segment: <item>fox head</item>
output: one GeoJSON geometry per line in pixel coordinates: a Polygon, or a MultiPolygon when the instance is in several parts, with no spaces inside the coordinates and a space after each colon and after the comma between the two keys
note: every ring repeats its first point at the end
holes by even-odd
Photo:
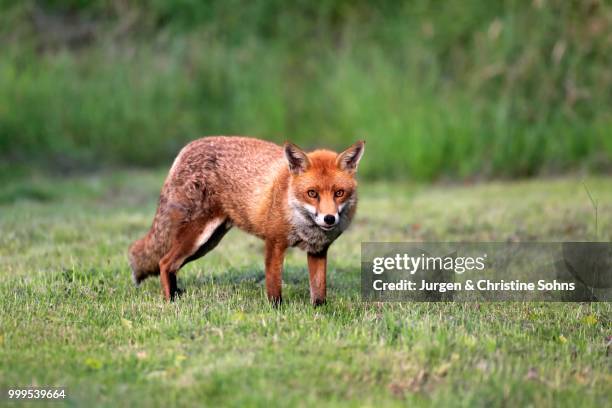
{"type": "Polygon", "coordinates": [[[318,150],[308,153],[291,143],[285,143],[284,151],[291,176],[289,199],[291,207],[302,217],[313,222],[324,231],[330,231],[345,228],[354,210],[357,199],[356,191],[357,183],[355,177],[359,162],[364,152],[365,141],[358,141],[340,154],[327,150],[318,150]]]}

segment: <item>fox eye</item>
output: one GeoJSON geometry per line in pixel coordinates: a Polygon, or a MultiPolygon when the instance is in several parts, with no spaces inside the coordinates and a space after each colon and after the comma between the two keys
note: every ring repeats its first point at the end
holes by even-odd
{"type": "Polygon", "coordinates": [[[308,190],[307,195],[308,193],[308,196],[312,198],[317,198],[318,196],[318,194],[315,190],[311,189],[312,190],[308,190]]]}
{"type": "Polygon", "coordinates": [[[337,190],[334,195],[338,198],[343,197],[345,192],[343,191],[345,190],[339,189],[341,190],[337,190]]]}

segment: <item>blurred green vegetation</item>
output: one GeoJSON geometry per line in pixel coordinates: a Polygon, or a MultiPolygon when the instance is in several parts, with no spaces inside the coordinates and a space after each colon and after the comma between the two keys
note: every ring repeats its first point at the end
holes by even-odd
{"type": "Polygon", "coordinates": [[[608,172],[612,166],[612,5],[607,1],[466,1],[441,2],[420,0],[375,2],[338,0],[284,2],[279,0],[244,1],[80,0],[26,1],[0,0],[0,149],[1,171],[14,173],[16,166],[31,166],[64,171],[95,169],[107,166],[152,166],[169,164],[184,142],[208,134],[245,134],[281,142],[288,139],[309,148],[324,146],[341,149],[359,137],[368,140],[368,151],[361,173],[370,178],[409,178],[421,180],[481,177],[519,177],[579,170],[608,172]]]}

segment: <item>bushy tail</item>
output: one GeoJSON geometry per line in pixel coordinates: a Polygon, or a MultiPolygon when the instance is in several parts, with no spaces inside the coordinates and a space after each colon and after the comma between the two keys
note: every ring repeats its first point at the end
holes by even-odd
{"type": "Polygon", "coordinates": [[[129,248],[128,255],[129,263],[132,270],[132,275],[134,283],[138,285],[146,278],[153,275],[159,275],[159,266],[160,256],[147,245],[147,236],[135,241],[129,248]]]}

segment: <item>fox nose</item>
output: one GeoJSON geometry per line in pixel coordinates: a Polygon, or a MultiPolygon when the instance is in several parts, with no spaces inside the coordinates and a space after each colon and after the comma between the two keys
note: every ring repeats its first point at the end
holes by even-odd
{"type": "Polygon", "coordinates": [[[335,216],[331,214],[328,214],[324,216],[324,222],[329,225],[334,225],[336,221],[336,217],[335,216]]]}

